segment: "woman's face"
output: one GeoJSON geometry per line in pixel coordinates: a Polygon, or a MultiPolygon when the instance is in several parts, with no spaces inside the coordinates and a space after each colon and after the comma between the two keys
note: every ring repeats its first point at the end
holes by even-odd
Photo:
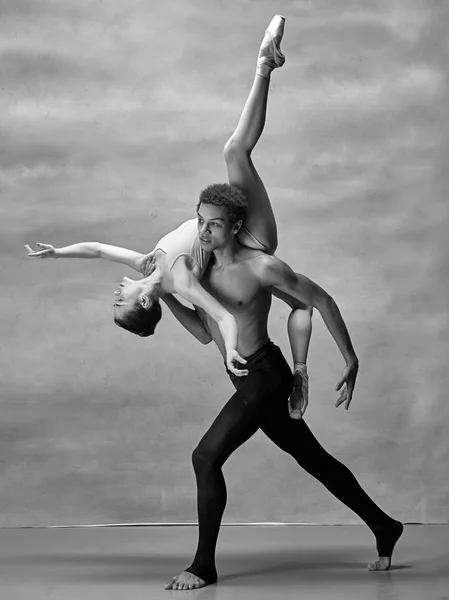
{"type": "Polygon", "coordinates": [[[146,309],[153,300],[157,299],[156,290],[157,284],[148,282],[147,280],[134,280],[127,277],[124,277],[118,288],[114,293],[116,297],[114,304],[114,316],[123,317],[127,311],[134,308],[136,303],[141,304],[146,309]]]}
{"type": "Polygon", "coordinates": [[[127,311],[133,308],[137,301],[139,302],[144,292],[142,284],[138,281],[125,277],[124,277],[118,288],[114,293],[116,297],[114,304],[114,316],[119,318],[124,316],[127,311]]]}
{"type": "Polygon", "coordinates": [[[114,307],[119,307],[129,305],[133,305],[142,293],[142,284],[138,281],[130,279],[131,278],[124,277],[117,290],[113,291],[116,298],[114,303],[114,307]]]}

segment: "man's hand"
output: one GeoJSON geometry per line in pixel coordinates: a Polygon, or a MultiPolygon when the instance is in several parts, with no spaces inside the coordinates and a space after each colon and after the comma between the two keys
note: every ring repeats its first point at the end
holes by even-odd
{"type": "Polygon", "coordinates": [[[341,378],[336,386],[336,390],[340,390],[343,386],[339,398],[334,406],[339,407],[345,401],[345,408],[347,411],[351,402],[356,379],[359,367],[358,360],[350,363],[346,366],[344,370],[341,378]]]}
{"type": "Polygon", "coordinates": [[[156,261],[155,257],[153,253],[149,253],[149,254],[145,256],[141,266],[141,271],[144,277],[148,277],[149,276],[153,273],[156,268],[156,261]]]}
{"type": "Polygon", "coordinates": [[[36,245],[41,249],[37,251],[33,251],[31,247],[26,243],[25,248],[28,252],[28,256],[34,258],[57,258],[56,249],[51,245],[47,244],[37,243],[36,245]]]}
{"type": "Polygon", "coordinates": [[[233,350],[228,350],[226,354],[226,363],[227,369],[235,375],[239,377],[248,375],[249,371],[246,369],[238,369],[233,365],[234,361],[239,362],[245,365],[247,361],[241,357],[235,349],[233,350]]]}

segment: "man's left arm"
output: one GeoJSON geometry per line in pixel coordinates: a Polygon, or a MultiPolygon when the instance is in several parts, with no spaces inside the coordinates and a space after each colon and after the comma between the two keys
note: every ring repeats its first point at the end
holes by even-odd
{"type": "Polygon", "coordinates": [[[259,259],[258,272],[262,285],[272,287],[306,304],[315,307],[320,313],[329,331],[340,350],[346,362],[346,367],[341,378],[336,386],[337,391],[343,388],[336,404],[337,408],[344,402],[347,410],[351,401],[358,370],[358,359],[354,350],[347,328],[337,305],[331,296],[321,287],[305,276],[295,273],[285,262],[274,256],[265,255],[259,259]],[[347,388],[343,387],[345,383],[347,388]]]}

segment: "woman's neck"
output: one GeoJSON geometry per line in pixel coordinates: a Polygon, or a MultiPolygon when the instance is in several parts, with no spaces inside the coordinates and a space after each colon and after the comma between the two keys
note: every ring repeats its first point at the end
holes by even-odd
{"type": "Polygon", "coordinates": [[[144,290],[144,293],[153,292],[162,287],[161,286],[164,274],[163,272],[162,265],[159,265],[156,263],[155,269],[152,274],[140,280],[140,282],[143,286],[144,290]]]}

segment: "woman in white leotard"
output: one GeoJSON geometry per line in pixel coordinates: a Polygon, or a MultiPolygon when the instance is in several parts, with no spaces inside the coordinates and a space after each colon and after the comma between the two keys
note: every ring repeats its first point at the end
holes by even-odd
{"type": "MultiPolygon", "coordinates": [[[[208,228],[219,224],[203,224],[199,218],[189,220],[162,238],[148,255],[110,245],[87,242],[57,249],[47,244],[38,244],[39,250],[35,252],[27,245],[29,257],[50,258],[72,257],[81,258],[102,258],[126,264],[146,276],[137,281],[125,277],[115,293],[117,297],[114,303],[114,319],[118,325],[141,336],[151,335],[161,317],[160,298],[167,294],[176,293],[207,312],[219,325],[227,350],[226,363],[229,370],[237,375],[245,375],[248,371],[235,367],[234,360],[244,364],[245,360],[237,353],[237,327],[234,317],[202,287],[199,281],[206,268],[213,249],[208,241],[208,228]]],[[[284,63],[285,59],[280,49],[284,26],[284,17],[275,16],[266,31],[259,53],[255,80],[236,129],[224,148],[229,184],[216,184],[207,188],[225,199],[228,194],[241,199],[241,213],[235,215],[234,233],[241,244],[273,254],[277,246],[277,229],[269,197],[251,159],[251,152],[263,131],[271,72],[284,63]]],[[[291,300],[293,310],[288,320],[288,329],[299,389],[292,396],[290,410],[291,418],[301,418],[307,405],[307,370],[305,365],[311,333],[311,309],[291,300]]]]}

